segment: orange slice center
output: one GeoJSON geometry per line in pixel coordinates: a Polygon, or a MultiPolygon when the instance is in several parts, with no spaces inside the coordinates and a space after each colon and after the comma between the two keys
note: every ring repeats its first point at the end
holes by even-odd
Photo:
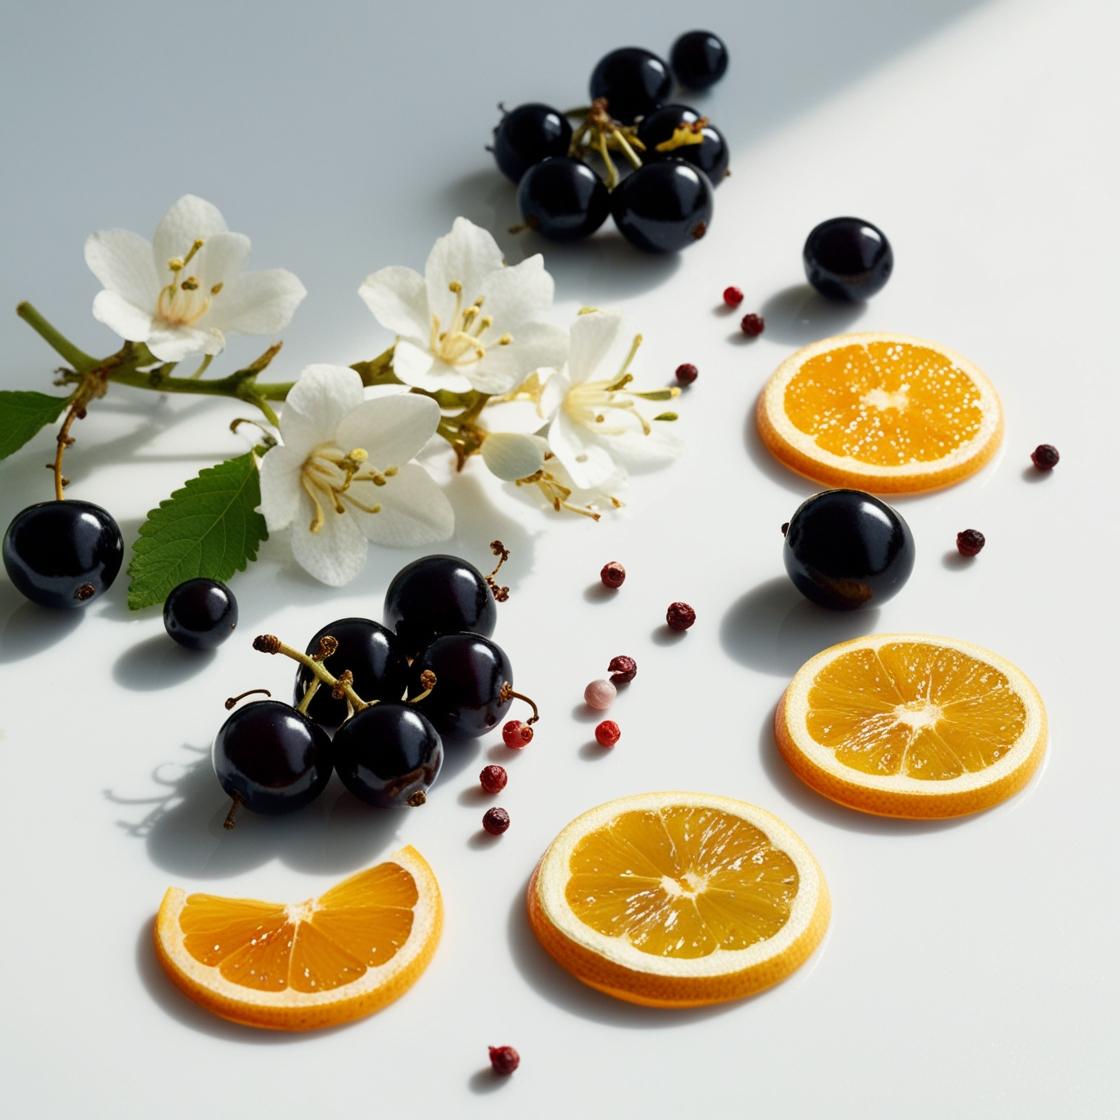
{"type": "Polygon", "coordinates": [[[895,466],[943,459],[977,436],[983,423],[982,397],[976,383],[946,355],[928,347],[900,342],[878,342],[849,344],[807,359],[785,388],[784,409],[791,423],[826,451],[879,466],[895,466]]]}
{"type": "Polygon", "coordinates": [[[629,810],[581,839],[572,853],[565,898],[574,913],[586,924],[603,935],[627,938],[636,949],[652,955],[674,958],[700,958],[719,950],[741,950],[775,935],[787,921],[798,889],[799,875],[789,855],[773,847],[763,831],[738,817],[712,808],[676,806],[657,810],[629,810]]]}
{"type": "Polygon", "coordinates": [[[290,906],[195,893],[187,897],[179,917],[186,951],[203,965],[215,967],[228,982],[257,990],[276,992],[290,988],[302,992],[328,991],[355,981],[370,968],[385,964],[399,951],[411,932],[418,893],[412,874],[396,863],[384,863],[346,881],[317,899],[290,906]]]}
{"type": "Polygon", "coordinates": [[[815,742],[833,750],[839,762],[868,774],[899,775],[928,780],[946,780],[985,769],[1000,759],[1023,734],[1028,719],[1025,705],[1002,671],[961,651],[934,644],[909,642],[885,644],[876,650],[858,649],[835,658],[818,673],[808,695],[808,729],[815,742]]]}

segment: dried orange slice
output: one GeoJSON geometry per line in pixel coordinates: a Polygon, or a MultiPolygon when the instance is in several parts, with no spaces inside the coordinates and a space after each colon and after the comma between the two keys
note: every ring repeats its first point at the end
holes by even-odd
{"type": "Polygon", "coordinates": [[[798,350],[777,368],[758,399],[757,421],[761,438],[773,455],[789,468],[821,483],[882,492],[914,492],[946,486],[971,476],[990,460],[1000,445],[1003,429],[1002,409],[993,385],[977,368],[961,356],[937,344],[897,334],[865,333],[829,337],[798,350]]]}
{"type": "Polygon", "coordinates": [[[809,957],[825,933],[831,909],[823,875],[808,848],[784,823],[758,807],[722,796],[672,792],[624,797],[588,811],[569,824],[550,845],[534,872],[528,891],[529,919],[540,944],[566,969],[585,984],[629,1002],[662,1007],[689,1007],[736,999],[756,993],[785,979],[809,957]]]}
{"type": "Polygon", "coordinates": [[[991,807],[1023,788],[1044,758],[1047,734],[1046,712],[1036,688],[1018,668],[1000,656],[962,641],[917,634],[867,636],[831,647],[811,659],[793,676],[775,715],[775,731],[779,749],[795,773],[814,790],[835,801],[867,813],[893,817],[934,818],[963,815],[991,807]]]}
{"type": "Polygon", "coordinates": [[[386,861],[346,879],[317,898],[290,905],[185,892],[175,887],[165,893],[155,924],[156,953],[175,984],[193,1000],[221,1017],[251,1026],[292,1031],[329,1026],[369,1015],[405,992],[426,969],[438,943],[443,920],[439,886],[429,865],[412,847],[406,847],[386,861]]]}

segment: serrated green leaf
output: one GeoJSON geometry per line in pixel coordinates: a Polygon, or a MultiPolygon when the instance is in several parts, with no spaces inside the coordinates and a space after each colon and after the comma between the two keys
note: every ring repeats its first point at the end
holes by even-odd
{"type": "Polygon", "coordinates": [[[259,544],[268,537],[264,518],[256,511],[260,501],[259,475],[250,452],[201,471],[150,513],[140,529],[129,566],[128,606],[135,610],[162,602],[173,588],[185,580],[201,576],[225,581],[256,558],[259,544]]]}
{"type": "Polygon", "coordinates": [[[57,419],[68,403],[68,398],[49,395],[33,391],[0,391],[0,459],[8,457],[26,443],[44,427],[57,419]]]}

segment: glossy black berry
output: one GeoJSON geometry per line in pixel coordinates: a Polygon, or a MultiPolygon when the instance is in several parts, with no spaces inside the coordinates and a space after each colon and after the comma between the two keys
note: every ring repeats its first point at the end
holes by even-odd
{"type": "Polygon", "coordinates": [[[628,123],[662,105],[672,93],[672,78],[668,65],[659,57],[646,49],[635,47],[624,47],[610,52],[597,63],[590,78],[590,95],[592,100],[605,98],[610,115],[622,123],[628,123]]]}
{"type": "Polygon", "coordinates": [[[850,217],[839,217],[820,223],[809,234],[803,250],[803,261],[806,275],[811,285],[825,297],[837,300],[864,300],[874,295],[886,285],[893,268],[893,251],[885,235],[874,225],[861,219],[850,217]]]}
{"type": "Polygon", "coordinates": [[[549,159],[530,168],[521,180],[518,192],[518,203],[524,223],[542,236],[558,242],[571,242],[590,236],[603,224],[610,210],[610,194],[605,184],[591,167],[577,159],[565,156],[549,159]]]}
{"type": "Polygon", "coordinates": [[[238,608],[236,599],[228,587],[219,581],[207,578],[196,578],[184,582],[171,591],[164,603],[163,618],[166,631],[180,645],[193,650],[212,650],[227,639],[236,627],[238,619],[238,608]]]}
{"type": "Polygon", "coordinates": [[[517,107],[505,115],[494,131],[493,154],[500,170],[516,185],[530,167],[550,157],[567,155],[573,131],[567,119],[557,110],[541,103],[531,103],[517,107]]]}
{"type": "Polygon", "coordinates": [[[227,794],[253,812],[271,815],[287,813],[305,806],[321,793],[331,774],[331,740],[323,729],[287,704],[272,699],[250,703],[234,711],[219,730],[213,745],[213,765],[220,784],[227,794]]]}
{"type": "Polygon", "coordinates": [[[74,608],[84,606],[109,588],[119,572],[123,556],[123,538],[118,525],[109,513],[97,505],[81,500],[56,501],[35,504],[19,512],[9,525],[3,539],[3,561],[12,583],[26,598],[40,605],[55,608],[74,608]]]}
{"type": "Polygon", "coordinates": [[[435,673],[436,683],[430,695],[416,705],[432,722],[442,735],[458,738],[473,738],[484,734],[498,724],[510,706],[511,699],[502,699],[503,684],[512,684],[512,669],[507,655],[496,643],[478,634],[452,634],[436,638],[411,665],[410,695],[417,695],[425,689],[420,678],[425,669],[435,673]]]}
{"type": "Polygon", "coordinates": [[[696,90],[705,90],[724,77],[729,61],[729,53],[723,41],[711,31],[695,30],[682,34],[673,44],[670,54],[670,63],[674,77],[680,85],[696,90]]]}
{"type": "Polygon", "coordinates": [[[611,208],[616,225],[624,237],[639,248],[650,252],[675,252],[683,249],[704,236],[711,220],[713,205],[711,184],[703,172],[678,157],[645,164],[621,181],[611,195],[611,208]]]}
{"type": "Polygon", "coordinates": [[[638,127],[638,138],[646,146],[641,158],[647,162],[671,158],[682,159],[703,171],[709,178],[713,186],[718,186],[727,172],[729,161],[729,149],[721,132],[709,123],[697,126],[703,116],[687,106],[673,104],[661,107],[644,118],[638,127]],[[680,127],[685,127],[693,135],[699,135],[703,138],[699,144],[681,144],[667,151],[658,151],[658,145],[669,143],[680,127]]]}
{"type": "MultiPolygon", "coordinates": [[[[328,634],[338,642],[337,651],[323,661],[323,665],[336,677],[347,669],[353,674],[353,689],[365,701],[396,701],[403,697],[408,681],[408,665],[406,656],[395,634],[380,623],[362,617],[348,617],[330,623],[319,630],[307,644],[306,652],[313,656],[319,651],[321,639],[328,634]]],[[[307,712],[311,719],[331,732],[348,718],[347,700],[333,698],[328,688],[320,687],[308,705],[307,712]]],[[[293,698],[298,705],[312,679],[312,672],[303,665],[297,669],[293,698]]]]}
{"type": "Polygon", "coordinates": [[[497,620],[497,604],[484,575],[468,561],[450,555],[431,555],[412,562],[398,572],[390,584],[385,595],[383,614],[385,625],[395,631],[402,651],[412,657],[440,635],[467,632],[488,636],[493,633],[497,620]]]}
{"type": "Polygon", "coordinates": [[[383,703],[368,707],[357,713],[340,727],[333,740],[334,764],[340,779],[355,796],[377,807],[417,806],[424,803],[427,791],[435,781],[443,761],[442,741],[431,722],[412,705],[401,703],[383,703]]]}
{"type": "Polygon", "coordinates": [[[896,511],[876,498],[862,491],[839,489],[821,493],[805,501],[790,519],[783,546],[785,566],[796,587],[809,599],[830,609],[847,610],[882,604],[900,590],[910,576],[915,558],[915,545],[908,525],[896,511]]]}

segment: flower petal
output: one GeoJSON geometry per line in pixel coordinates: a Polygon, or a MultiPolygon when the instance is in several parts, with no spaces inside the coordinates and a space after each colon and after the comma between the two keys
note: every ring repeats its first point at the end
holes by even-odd
{"type": "Polygon", "coordinates": [[[385,486],[376,488],[368,483],[362,484],[361,500],[366,501],[372,492],[381,508],[380,513],[361,516],[358,523],[367,538],[374,543],[391,547],[412,547],[437,543],[448,540],[454,532],[454,512],[445,494],[418,464],[405,464],[385,486]]]}
{"type": "Polygon", "coordinates": [[[622,316],[614,312],[593,311],[578,316],[570,330],[569,376],[572,382],[578,384],[597,376],[604,378],[610,378],[616,371],[607,369],[600,371],[600,367],[617,341],[622,323],[622,316]]]}
{"type": "Polygon", "coordinates": [[[669,426],[667,422],[655,422],[651,433],[647,435],[639,430],[632,431],[610,437],[609,452],[617,462],[632,470],[644,470],[663,466],[677,458],[683,449],[683,444],[679,437],[665,429],[669,426]]]}
{"type": "Polygon", "coordinates": [[[270,449],[260,461],[259,468],[261,499],[260,508],[270,533],[287,528],[296,519],[301,507],[301,471],[304,459],[289,447],[281,445],[270,449]]]}
{"type": "Polygon", "coordinates": [[[366,400],[342,419],[335,435],[336,445],[345,451],[355,448],[363,448],[368,452],[370,465],[379,468],[402,465],[414,458],[435,432],[440,419],[440,407],[430,398],[404,393],[366,400]]]}
{"type": "Polygon", "coordinates": [[[319,444],[333,442],[335,434],[345,416],[361,405],[364,396],[361,377],[351,368],[325,364],[313,364],[305,367],[286,399],[280,417],[280,429],[284,443],[303,462],[311,450],[319,444]]]}
{"type": "Polygon", "coordinates": [[[450,288],[451,283],[461,284],[463,304],[468,305],[484,292],[484,284],[491,273],[502,267],[502,253],[491,233],[460,217],[455,219],[451,232],[437,240],[427,260],[425,274],[429,314],[438,316],[444,330],[451,321],[456,299],[450,288]]]}
{"type": "Polygon", "coordinates": [[[548,447],[547,441],[539,436],[525,435],[507,432],[492,432],[486,437],[481,450],[482,457],[490,472],[503,481],[514,481],[530,476],[542,468],[548,447]]]}
{"type": "Polygon", "coordinates": [[[394,349],[393,366],[395,374],[406,384],[430,391],[446,390],[455,393],[469,392],[472,387],[471,381],[457,369],[434,359],[430,352],[417,346],[408,340],[400,339],[394,349]]]}
{"type": "Polygon", "coordinates": [[[160,221],[153,239],[153,260],[157,274],[162,275],[166,269],[168,261],[174,258],[185,258],[189,253],[196,238],[205,240],[228,229],[220,212],[214,205],[196,196],[188,194],[176,201],[160,221]]]}
{"type": "Polygon", "coordinates": [[[500,268],[484,279],[483,292],[485,313],[492,317],[498,331],[512,331],[522,323],[539,318],[552,307],[554,292],[554,280],[544,268],[543,257],[538,253],[514,266],[500,268]]]}
{"type": "Polygon", "coordinates": [[[152,330],[153,323],[151,314],[141,310],[115,292],[106,289],[101,291],[94,299],[92,312],[95,319],[104,324],[127,341],[144,342],[148,339],[152,330]]]}
{"type": "Polygon", "coordinates": [[[368,545],[355,518],[350,513],[338,514],[329,505],[324,508],[324,520],[318,532],[310,532],[310,526],[314,513],[310,500],[304,495],[300,504],[300,511],[291,527],[291,543],[293,555],[298,563],[315,578],[330,586],[342,586],[352,581],[364,568],[368,550],[368,545]]]}
{"type": "MultiPolygon", "coordinates": [[[[202,286],[208,289],[220,283],[225,287],[231,279],[239,274],[250,251],[251,243],[248,237],[240,233],[225,232],[216,234],[208,239],[196,258],[187,267],[187,271],[197,276],[202,286]]],[[[216,302],[211,306],[218,307],[216,302]]]]}
{"type": "Polygon", "coordinates": [[[227,281],[227,286],[214,300],[208,319],[221,328],[247,334],[274,334],[284,329],[307,292],[303,285],[293,273],[284,269],[271,269],[239,274],[227,281]]]}
{"type": "Polygon", "coordinates": [[[550,426],[547,437],[549,445],[570,476],[575,486],[581,489],[595,488],[607,480],[617,469],[608,451],[601,445],[585,438],[582,429],[574,425],[562,410],[555,418],[550,426]]]}
{"type": "Polygon", "coordinates": [[[487,348],[485,356],[477,363],[461,367],[463,372],[473,387],[479,391],[494,394],[507,393],[533,373],[541,369],[561,367],[564,363],[568,348],[568,332],[552,324],[532,322],[522,324],[513,334],[511,342],[506,346],[492,345],[487,348]]]}
{"type": "MultiPolygon", "coordinates": [[[[533,380],[538,376],[534,374],[518,389],[519,393],[529,387],[525,396],[517,396],[510,400],[499,395],[488,402],[479,422],[490,431],[499,431],[527,435],[540,431],[551,419],[563,396],[551,404],[555,395],[550,393],[547,384],[542,388],[533,380]]],[[[544,371],[541,381],[549,376],[549,371],[544,371]]]]}
{"type": "Polygon", "coordinates": [[[403,266],[390,266],[368,276],[359,289],[359,295],[382,326],[397,335],[419,343],[428,340],[431,326],[424,278],[414,270],[403,266]]]}
{"type": "Polygon", "coordinates": [[[216,328],[204,329],[181,325],[173,326],[159,320],[153,320],[146,344],[153,355],[162,362],[178,362],[195,353],[217,354],[225,347],[224,334],[216,328]]]}
{"type": "Polygon", "coordinates": [[[152,257],[152,247],[148,241],[132,231],[115,229],[91,234],[86,240],[84,253],[86,263],[105,289],[118,295],[138,308],[155,309],[160,283],[152,257]]]}

